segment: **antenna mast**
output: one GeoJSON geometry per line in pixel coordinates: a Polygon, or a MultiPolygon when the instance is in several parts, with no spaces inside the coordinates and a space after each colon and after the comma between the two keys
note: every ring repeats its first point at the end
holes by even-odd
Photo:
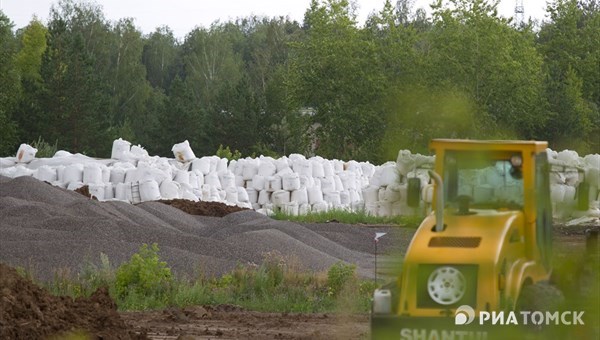
{"type": "Polygon", "coordinates": [[[522,27],[524,24],[524,11],[523,0],[515,0],[515,23],[517,27],[522,27]]]}

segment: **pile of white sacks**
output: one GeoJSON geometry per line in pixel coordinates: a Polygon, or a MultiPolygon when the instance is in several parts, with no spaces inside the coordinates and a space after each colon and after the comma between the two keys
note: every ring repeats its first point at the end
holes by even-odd
{"type": "MultiPolygon", "coordinates": [[[[266,215],[278,210],[294,215],[338,209],[353,211],[365,210],[369,214],[381,216],[406,215],[428,211],[433,195],[433,188],[427,170],[433,166],[434,157],[411,153],[407,150],[400,150],[397,161],[377,166],[366,162],[331,160],[294,154],[276,159],[270,157],[246,158],[232,161],[214,156],[196,158],[187,140],[173,146],[174,158],[151,156],[140,146],[133,146],[125,140],[119,139],[113,142],[111,159],[97,159],[60,150],[51,158],[34,158],[37,150],[26,144],[22,144],[15,157],[0,158],[0,175],[10,177],[29,176],[72,190],[88,184],[90,193],[102,201],[116,200],[134,203],[164,199],[181,198],[196,201],[211,201],[251,208],[266,215]],[[407,206],[407,178],[416,177],[421,181],[421,207],[415,209],[407,206]]],[[[549,158],[553,166],[552,177],[552,200],[560,217],[567,218],[575,204],[575,187],[585,178],[590,185],[590,209],[582,215],[600,216],[598,191],[600,172],[600,154],[590,155],[582,158],[572,151],[556,152],[549,150],[549,158]]]]}

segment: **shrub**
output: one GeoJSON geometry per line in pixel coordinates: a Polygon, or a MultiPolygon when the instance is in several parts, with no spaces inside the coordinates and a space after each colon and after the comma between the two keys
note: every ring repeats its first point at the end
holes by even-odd
{"type": "Polygon", "coordinates": [[[138,253],[134,254],[129,261],[122,264],[117,270],[115,287],[117,296],[123,298],[132,293],[139,296],[161,295],[173,284],[173,277],[170,269],[164,261],[160,261],[158,254],[159,246],[155,243],[150,247],[146,244],[142,245],[138,253]]]}
{"type": "Polygon", "coordinates": [[[40,136],[37,141],[33,141],[29,144],[38,150],[36,154],[37,159],[38,158],[50,158],[54,156],[54,155],[57,151],[57,146],[58,140],[52,145],[47,142],[40,136]]]}
{"type": "Polygon", "coordinates": [[[223,145],[221,144],[216,152],[216,156],[220,157],[221,158],[226,158],[231,161],[232,160],[237,160],[242,157],[241,152],[237,150],[231,151],[229,147],[223,148],[223,145]]]}
{"type": "Polygon", "coordinates": [[[332,296],[337,296],[342,290],[347,283],[354,277],[356,266],[343,263],[344,262],[337,262],[328,270],[327,277],[328,293],[332,296]]]}

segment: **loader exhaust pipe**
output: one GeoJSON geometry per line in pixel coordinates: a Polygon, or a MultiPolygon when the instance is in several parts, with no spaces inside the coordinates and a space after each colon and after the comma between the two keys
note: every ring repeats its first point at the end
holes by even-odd
{"type": "Polygon", "coordinates": [[[439,232],[443,231],[444,227],[443,219],[444,207],[443,186],[443,182],[441,176],[432,170],[428,171],[430,177],[434,180],[436,188],[436,210],[435,208],[436,223],[435,232],[439,232]]]}

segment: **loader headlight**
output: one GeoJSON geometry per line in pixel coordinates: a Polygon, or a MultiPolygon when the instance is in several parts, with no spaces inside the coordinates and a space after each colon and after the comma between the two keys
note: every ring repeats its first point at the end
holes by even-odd
{"type": "Polygon", "coordinates": [[[440,267],[434,270],[430,275],[427,282],[427,289],[430,296],[435,302],[444,305],[450,305],[456,303],[464,296],[466,289],[466,280],[463,274],[456,268],[448,266],[440,267]]]}

